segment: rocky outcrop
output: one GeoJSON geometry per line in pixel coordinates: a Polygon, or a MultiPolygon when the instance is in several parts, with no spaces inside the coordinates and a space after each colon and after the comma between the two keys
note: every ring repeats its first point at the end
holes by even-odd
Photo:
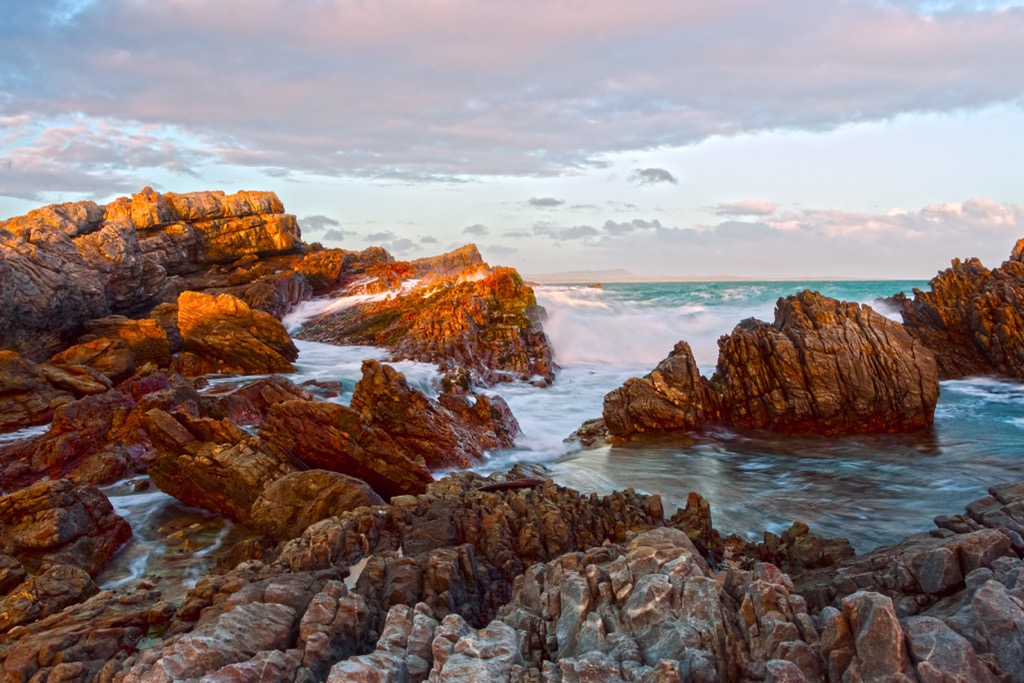
{"type": "Polygon", "coordinates": [[[1015,247],[1010,259],[993,270],[986,269],[978,259],[954,260],[950,268],[943,271],[930,281],[930,290],[926,292],[914,288],[912,300],[901,294],[891,300],[899,307],[907,332],[935,353],[941,379],[956,379],[974,375],[998,375],[1020,380],[1024,378],[1024,261],[1021,257],[1023,239],[1015,247]]]}
{"type": "Polygon", "coordinates": [[[356,303],[308,322],[296,338],[332,343],[376,345],[391,349],[393,357],[434,363],[453,376],[467,371],[484,384],[518,379],[548,384],[553,378],[552,350],[540,324],[542,309],[537,306],[533,291],[512,268],[488,268],[473,245],[449,254],[407,263],[389,262],[367,269],[361,281],[338,293],[390,292],[389,296],[356,303]]]}
{"type": "Polygon", "coordinates": [[[604,420],[611,435],[623,438],[641,432],[697,429],[710,423],[786,432],[849,433],[912,431],[931,425],[939,390],[934,356],[899,325],[863,305],[837,301],[808,290],[778,301],[773,325],[751,319],[741,322],[731,334],[719,340],[719,361],[710,382],[701,376],[687,344],[681,343],[649,376],[631,380],[605,397],[604,420]]]}
{"type": "Polygon", "coordinates": [[[258,374],[295,371],[292,362],[298,357],[298,351],[281,323],[268,313],[253,309],[237,298],[224,294],[215,296],[196,292],[183,292],[178,299],[177,326],[183,340],[185,351],[175,360],[174,368],[189,376],[215,373],[258,374]]]}
{"type": "Polygon", "coordinates": [[[429,469],[465,468],[481,462],[485,450],[511,447],[519,430],[518,424],[502,398],[472,394],[443,393],[436,401],[409,387],[403,375],[391,367],[369,359],[362,364],[362,377],[357,384],[349,406],[359,414],[360,420],[369,426],[385,431],[411,460],[421,458],[429,469]]]}
{"type": "Polygon", "coordinates": [[[64,338],[88,320],[153,305],[169,286],[168,276],[233,261],[246,254],[263,255],[295,252],[302,246],[294,216],[287,215],[274,193],[241,192],[234,195],[212,192],[161,195],[148,188],[130,198],[121,198],[104,207],[88,201],[52,205],[0,223],[0,348],[19,352],[34,360],[43,360],[64,347],[64,338]]]}
{"type": "Polygon", "coordinates": [[[80,397],[102,393],[110,389],[111,383],[106,377],[85,367],[77,366],[64,367],[47,364],[37,364],[13,352],[0,350],[0,433],[9,432],[25,427],[49,422],[59,407],[80,397]]]}

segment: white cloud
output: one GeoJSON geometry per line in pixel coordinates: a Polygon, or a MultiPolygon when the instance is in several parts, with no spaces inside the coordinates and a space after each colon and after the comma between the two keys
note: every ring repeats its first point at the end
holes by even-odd
{"type": "Polygon", "coordinates": [[[777,207],[775,203],[769,201],[759,200],[746,200],[744,201],[729,203],[720,203],[712,207],[712,212],[717,215],[728,216],[769,216],[775,213],[777,207]]]}

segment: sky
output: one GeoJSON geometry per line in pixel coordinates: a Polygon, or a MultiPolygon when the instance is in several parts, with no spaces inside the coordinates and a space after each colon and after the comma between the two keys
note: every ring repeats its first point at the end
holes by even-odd
{"type": "Polygon", "coordinates": [[[490,263],[514,266],[525,274],[624,269],[640,277],[806,277],[929,278],[959,256],[999,265],[1024,230],[1024,1],[814,0],[276,0],[0,0],[0,220],[45,204],[86,199],[102,203],[150,185],[159,191],[272,190],[299,219],[305,241],[349,249],[383,246],[400,259],[419,258],[473,241],[490,263]]]}

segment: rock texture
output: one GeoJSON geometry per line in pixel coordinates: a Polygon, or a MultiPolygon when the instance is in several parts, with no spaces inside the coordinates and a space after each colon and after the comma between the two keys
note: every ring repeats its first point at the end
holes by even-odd
{"type": "Polygon", "coordinates": [[[939,390],[935,357],[899,325],[863,305],[837,301],[806,290],[778,301],[773,325],[751,319],[741,322],[731,334],[719,340],[719,361],[710,382],[701,376],[687,344],[681,343],[649,376],[631,380],[605,397],[604,420],[611,435],[623,438],[639,432],[694,429],[715,423],[747,428],[789,432],[847,433],[911,431],[931,426],[939,390]]]}
{"type": "Polygon", "coordinates": [[[935,353],[941,379],[956,379],[973,375],[999,375],[1020,380],[1024,378],[1024,252],[1024,239],[1016,244],[1010,259],[997,268],[989,270],[978,259],[954,260],[952,266],[931,279],[929,292],[914,289],[912,300],[901,294],[892,299],[899,307],[907,331],[935,353]]]}
{"type": "Polygon", "coordinates": [[[38,362],[63,349],[63,338],[91,319],[152,305],[169,288],[169,276],[236,260],[241,256],[292,253],[301,247],[296,219],[286,213],[274,193],[241,192],[231,196],[216,192],[162,195],[146,188],[141,193],[100,206],[88,201],[52,205],[0,223],[0,331],[0,348],[17,351],[38,362]]]}
{"type": "Polygon", "coordinates": [[[486,266],[473,244],[449,254],[405,263],[389,262],[367,269],[362,279],[340,293],[391,292],[319,317],[306,324],[297,338],[333,343],[378,345],[391,349],[393,357],[435,363],[454,377],[468,371],[483,384],[519,379],[547,384],[553,379],[552,351],[540,324],[542,313],[533,292],[513,269],[486,266]]]}

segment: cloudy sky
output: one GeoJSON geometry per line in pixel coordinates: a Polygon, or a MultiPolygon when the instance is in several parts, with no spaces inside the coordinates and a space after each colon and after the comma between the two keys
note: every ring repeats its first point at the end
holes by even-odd
{"type": "Polygon", "coordinates": [[[804,0],[516,0],[0,0],[0,218],[21,214],[43,203],[87,198],[102,202],[149,185],[163,191],[262,189],[275,191],[303,226],[305,240],[353,249],[382,244],[400,258],[419,258],[472,240],[491,263],[511,264],[526,273],[623,268],[641,276],[785,276],[930,277],[953,257],[975,255],[996,266],[1024,232],[1024,1],[804,0]]]}

